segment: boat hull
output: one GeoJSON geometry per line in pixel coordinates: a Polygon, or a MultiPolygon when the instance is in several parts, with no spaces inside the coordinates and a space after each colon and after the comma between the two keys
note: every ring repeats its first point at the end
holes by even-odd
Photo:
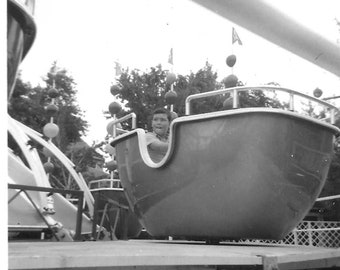
{"type": "Polygon", "coordinates": [[[300,117],[295,117],[293,113],[270,110],[252,110],[244,112],[240,108],[237,112],[193,118],[184,117],[174,121],[172,125],[172,135],[171,150],[160,167],[152,167],[147,165],[140,146],[143,135],[137,132],[116,141],[118,168],[122,184],[126,191],[130,204],[146,229],[152,236],[164,236],[183,237],[187,239],[266,239],[279,240],[291,231],[304,217],[311,208],[323,187],[331,160],[331,155],[333,148],[333,136],[336,130],[328,126],[300,117]]]}

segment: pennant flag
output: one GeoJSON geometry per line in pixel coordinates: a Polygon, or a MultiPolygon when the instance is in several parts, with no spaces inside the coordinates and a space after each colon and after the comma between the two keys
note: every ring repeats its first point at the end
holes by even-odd
{"type": "Polygon", "coordinates": [[[233,43],[238,42],[239,45],[242,45],[242,42],[239,37],[235,29],[234,28],[233,26],[232,31],[232,44],[235,44],[233,43]]]}
{"type": "Polygon", "coordinates": [[[170,53],[168,59],[168,64],[169,62],[172,66],[173,64],[173,48],[171,48],[170,53]]]}
{"type": "Polygon", "coordinates": [[[115,75],[117,76],[121,75],[122,71],[120,63],[119,63],[115,61],[115,75]]]}

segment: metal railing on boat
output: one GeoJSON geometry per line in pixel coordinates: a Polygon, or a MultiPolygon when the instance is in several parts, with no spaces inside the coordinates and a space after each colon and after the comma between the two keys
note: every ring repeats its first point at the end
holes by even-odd
{"type": "Polygon", "coordinates": [[[103,190],[107,189],[116,190],[123,190],[121,183],[122,182],[118,179],[101,179],[97,180],[93,180],[88,183],[90,191],[103,190]]]}
{"type": "Polygon", "coordinates": [[[245,86],[236,87],[228,88],[207,92],[191,95],[186,98],[185,105],[185,111],[186,115],[191,115],[191,101],[197,99],[230,93],[232,94],[233,102],[233,109],[238,108],[239,104],[239,98],[238,93],[241,92],[252,91],[250,90],[257,91],[272,91],[270,92],[276,91],[285,92],[289,94],[289,110],[293,112],[295,108],[294,101],[294,97],[299,96],[315,102],[320,104],[326,107],[330,110],[330,123],[334,125],[335,119],[335,112],[339,110],[337,107],[325,101],[306,94],[302,93],[298,91],[286,88],[271,86],[261,86],[253,87],[245,86]]]}
{"type": "Polygon", "coordinates": [[[130,113],[120,118],[116,118],[115,114],[114,117],[114,119],[109,123],[113,125],[113,134],[109,134],[113,136],[113,138],[117,136],[117,131],[124,133],[128,132],[127,130],[121,129],[117,127],[117,124],[125,121],[131,119],[132,123],[131,124],[132,129],[135,129],[136,127],[136,114],[134,113],[130,113]]]}

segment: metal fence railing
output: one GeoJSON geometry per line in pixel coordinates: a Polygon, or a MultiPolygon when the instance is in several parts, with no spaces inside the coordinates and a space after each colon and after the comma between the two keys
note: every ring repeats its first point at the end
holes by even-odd
{"type": "Polygon", "coordinates": [[[271,244],[297,245],[308,246],[323,247],[340,248],[340,222],[334,221],[303,221],[290,233],[283,239],[279,241],[267,240],[243,240],[242,242],[260,243],[271,244]]]}
{"type": "MultiPolygon", "coordinates": [[[[48,192],[52,194],[55,193],[64,194],[62,195],[70,194],[78,197],[78,204],[76,218],[76,229],[75,233],[74,240],[81,240],[82,224],[83,206],[84,196],[84,192],[80,190],[70,190],[53,188],[47,187],[33,186],[13,184],[8,184],[8,189],[13,189],[18,191],[8,200],[8,205],[17,198],[22,191],[29,200],[37,212],[50,230],[57,241],[61,241],[57,235],[54,231],[51,225],[46,219],[41,211],[39,207],[33,200],[30,195],[27,191],[48,192]]],[[[10,227],[12,225],[9,225],[9,229],[10,227]]]]}

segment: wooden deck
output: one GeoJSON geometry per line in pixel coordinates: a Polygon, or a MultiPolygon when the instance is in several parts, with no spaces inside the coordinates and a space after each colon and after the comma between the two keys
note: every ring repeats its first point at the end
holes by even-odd
{"type": "Polygon", "coordinates": [[[336,266],[340,268],[340,249],[319,248],[295,246],[255,245],[238,245],[227,243],[223,243],[219,245],[207,245],[199,242],[177,241],[129,240],[129,241],[65,242],[8,242],[8,263],[9,269],[92,269],[98,270],[119,269],[223,269],[234,268],[241,265],[245,269],[263,269],[267,270],[323,268],[336,266]]]}

